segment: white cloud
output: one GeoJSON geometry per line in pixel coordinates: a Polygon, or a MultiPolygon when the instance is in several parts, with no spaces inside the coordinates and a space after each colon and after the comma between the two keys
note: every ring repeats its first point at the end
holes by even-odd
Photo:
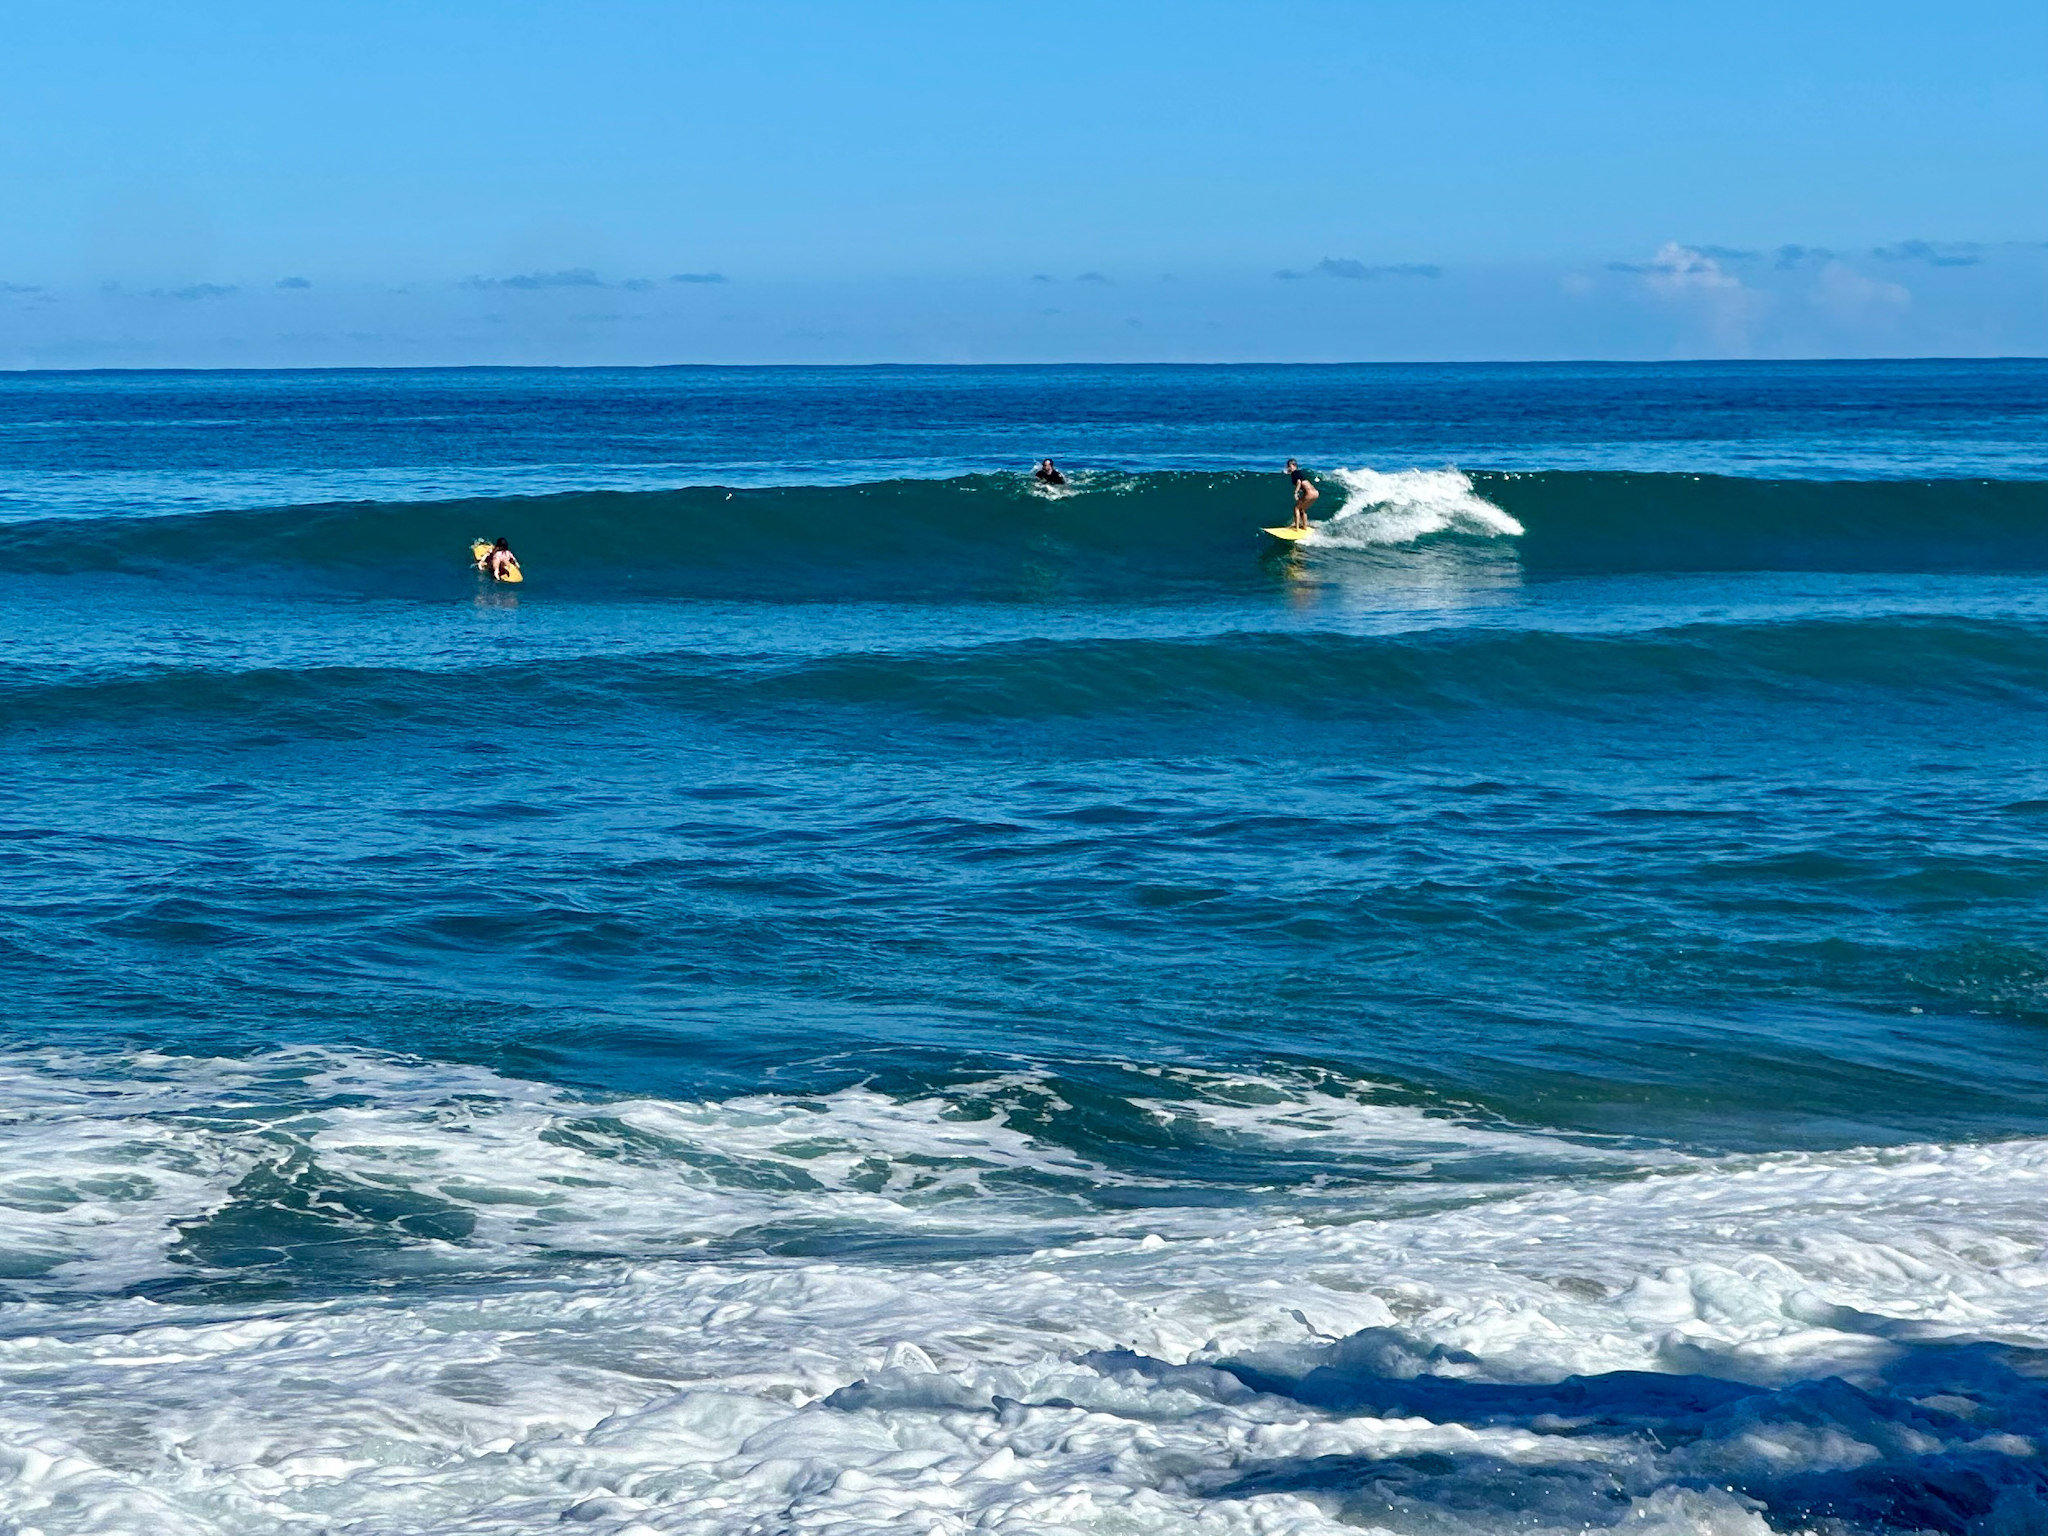
{"type": "Polygon", "coordinates": [[[1639,264],[1610,263],[1610,269],[1635,274],[1647,294],[1663,302],[1688,306],[1703,315],[1718,344],[1727,351],[1747,352],[1753,328],[1769,304],[1768,297],[1723,268],[1721,260],[1697,248],[1667,241],[1648,262],[1639,264]]]}
{"type": "Polygon", "coordinates": [[[1641,268],[1646,286],[1654,292],[1670,296],[1717,295],[1745,289],[1741,279],[1724,270],[1719,260],[1695,248],[1668,241],[1650,262],[1641,268]]]}
{"type": "Polygon", "coordinates": [[[1911,303],[1911,292],[1901,284],[1872,278],[1858,271],[1842,259],[1828,261],[1819,272],[1814,291],[1814,301],[1835,319],[1852,324],[1866,324],[1874,320],[1888,319],[1902,313],[1911,303]]]}

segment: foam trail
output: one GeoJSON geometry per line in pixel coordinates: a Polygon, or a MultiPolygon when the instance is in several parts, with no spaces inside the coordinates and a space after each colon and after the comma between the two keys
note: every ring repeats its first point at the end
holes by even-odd
{"type": "Polygon", "coordinates": [[[1312,537],[1312,542],[1366,545],[1408,544],[1433,534],[1451,531],[1491,537],[1515,537],[1525,533],[1522,523],[1477,493],[1469,477],[1456,469],[1410,469],[1393,472],[1339,468],[1332,475],[1345,489],[1345,500],[1312,537]]]}

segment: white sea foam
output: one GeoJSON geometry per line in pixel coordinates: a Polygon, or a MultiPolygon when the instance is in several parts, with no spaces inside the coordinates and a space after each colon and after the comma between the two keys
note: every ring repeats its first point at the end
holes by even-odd
{"type": "Polygon", "coordinates": [[[1329,545],[1380,546],[1407,544],[1437,533],[1457,532],[1484,537],[1520,536],[1526,531],[1516,519],[1478,494],[1467,475],[1455,469],[1383,471],[1339,468],[1331,475],[1344,489],[1344,499],[1327,520],[1316,525],[1307,542],[1329,545]]]}
{"type": "Polygon", "coordinates": [[[1195,1126],[1225,1136],[1338,1158],[1348,1154],[1422,1160],[1411,1165],[1418,1173],[1473,1160],[1506,1158],[1568,1170],[1601,1163],[1637,1169],[1683,1164],[1690,1159],[1669,1149],[1606,1138],[1568,1137],[1490,1124],[1472,1115],[1374,1101],[1370,1094],[1319,1077],[1230,1074],[1181,1068],[1162,1068],[1158,1074],[1195,1091],[1187,1097],[1170,1100],[1135,1098],[1131,1101],[1164,1123],[1195,1126]]]}
{"type": "Polygon", "coordinates": [[[1032,1076],[900,1100],[864,1087],[814,1097],[601,1101],[470,1067],[297,1051],[247,1062],[23,1060],[0,1063],[0,1193],[57,1270],[6,1311],[0,1363],[0,1519],[11,1532],[883,1532],[1581,1532],[1767,1536],[1760,1507],[1728,1487],[1960,1457],[2002,1492],[1971,1530],[1993,1536],[2043,1529],[2033,1490],[2048,1415],[1976,1341],[2048,1348],[2047,1141],[1710,1159],[1654,1155],[1393,1106],[1287,1078],[1165,1073],[1153,1114],[1239,1142],[1552,1160],[1548,1176],[1466,1191],[1444,1209],[1378,1220],[1286,1195],[1220,1210],[1079,1155],[989,1106],[1046,1112],[1051,1092],[1032,1076]],[[193,1296],[180,1305],[107,1291],[110,1281],[199,1272],[177,1234],[224,1218],[280,1182],[344,1226],[372,1221],[349,1189],[433,1197],[477,1219],[468,1236],[405,1238],[412,1257],[463,1262],[451,1281],[393,1261],[383,1278],[309,1300],[193,1296]],[[766,1223],[808,1220],[937,1241],[868,1255],[858,1241],[781,1254],[728,1241],[766,1223]],[[1772,1389],[1681,1412],[1642,1383],[1703,1377],[1772,1389]],[[1047,1228],[1039,1181],[1066,1191],[1065,1217],[1047,1228]],[[1618,1371],[1663,1373],[1551,1389],[1563,1376],[1618,1371]]]}

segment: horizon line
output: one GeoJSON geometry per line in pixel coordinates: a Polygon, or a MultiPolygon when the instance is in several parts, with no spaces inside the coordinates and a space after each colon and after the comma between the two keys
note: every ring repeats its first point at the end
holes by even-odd
{"type": "Polygon", "coordinates": [[[266,367],[197,365],[142,367],[0,367],[0,377],[144,375],[467,373],[729,371],[939,371],[1177,369],[1260,369],[1582,367],[1641,368],[1710,366],[1735,368],[1822,365],[2048,363],[2048,355],[2022,354],[1920,354],[1733,358],[1708,356],[1652,359],[1595,357],[1565,358],[1283,360],[947,362],[937,361],[788,362],[303,364],[266,367]]]}

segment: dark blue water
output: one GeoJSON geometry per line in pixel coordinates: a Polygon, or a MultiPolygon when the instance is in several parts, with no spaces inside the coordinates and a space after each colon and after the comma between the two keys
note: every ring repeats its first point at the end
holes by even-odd
{"type": "Polygon", "coordinates": [[[2039,1469],[2048,1168],[2048,363],[2020,362],[1450,368],[494,371],[0,376],[0,969],[5,1428],[40,1456],[0,1456],[0,1517],[43,1531],[918,1529],[1561,1531],[2015,1531],[2048,1528],[2039,1469]],[[1317,533],[1283,548],[1289,454],[1318,477],[1317,533]],[[469,570],[468,540],[507,536],[527,569],[516,589],[469,570]],[[1049,493],[1020,472],[1050,453],[1074,483],[1049,493]]]}

